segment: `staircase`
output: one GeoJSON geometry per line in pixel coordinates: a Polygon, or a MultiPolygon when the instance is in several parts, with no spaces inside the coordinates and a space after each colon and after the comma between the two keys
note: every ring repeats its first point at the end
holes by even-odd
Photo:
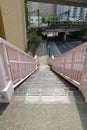
{"type": "Polygon", "coordinates": [[[40,66],[39,70],[38,71],[37,73],[32,76],[33,77],[28,79],[17,89],[16,93],[16,97],[18,94],[18,96],[20,95],[25,96],[25,103],[32,103],[40,104],[59,103],[70,103],[70,101],[68,95],[65,90],[65,83],[63,82],[58,78],[57,77],[53,72],[51,72],[49,67],[47,66],[40,66]]]}
{"type": "MultiPolygon", "coordinates": [[[[46,45],[46,43],[41,43],[38,49],[39,53],[38,52],[39,56],[40,65],[37,71],[21,84],[16,88],[14,97],[10,106],[7,110],[11,109],[10,107],[13,107],[13,111],[8,115],[12,115],[12,119],[10,118],[8,119],[12,120],[13,119],[13,115],[17,114],[17,119],[12,122],[10,121],[11,127],[13,124],[17,124],[15,128],[17,129],[36,130],[86,130],[87,128],[87,107],[80,93],[77,89],[76,87],[75,87],[71,84],[58,75],[51,71],[49,66],[47,64],[48,57],[47,52],[45,47],[46,45]],[[44,50],[42,51],[41,52],[41,47],[44,50]],[[44,54],[44,59],[43,56],[43,52],[44,54]]],[[[6,127],[7,129],[7,125],[3,125],[6,127]]]]}
{"type": "Polygon", "coordinates": [[[42,42],[38,48],[37,52],[36,53],[39,57],[40,66],[37,72],[26,80],[23,84],[20,85],[20,87],[18,87],[15,93],[17,99],[17,95],[19,98],[19,96],[23,96],[24,102],[27,103],[43,104],[58,103],[66,103],[70,104],[70,102],[67,92],[65,90],[65,86],[66,86],[65,82],[62,82],[61,79],[60,79],[51,71],[49,66],[47,65],[47,61],[49,57],[48,58],[48,53],[46,47],[46,42],[42,42]]]}
{"type": "Polygon", "coordinates": [[[81,101],[79,100],[77,101],[84,102],[82,98],[80,93],[77,89],[76,87],[75,87],[71,84],[59,76],[54,73],[50,70],[49,66],[45,66],[47,65],[43,66],[40,66],[37,72],[31,76],[17,88],[16,89],[14,99],[16,101],[22,101],[28,104],[71,104],[72,102],[71,97],[71,95],[73,99],[74,97],[74,96],[78,97],[82,100],[81,101]]]}
{"type": "Polygon", "coordinates": [[[48,55],[46,48],[46,42],[42,42],[38,48],[37,52],[36,52],[39,57],[40,66],[39,66],[38,70],[17,88],[16,88],[14,100],[21,101],[22,101],[29,104],[71,104],[70,97],[68,96],[73,95],[80,95],[80,92],[76,90],[78,89],[71,84],[62,78],[51,71],[49,66],[47,65],[48,55]]]}

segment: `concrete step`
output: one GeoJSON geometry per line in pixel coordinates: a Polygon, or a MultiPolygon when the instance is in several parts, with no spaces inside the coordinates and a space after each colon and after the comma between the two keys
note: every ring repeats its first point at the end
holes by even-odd
{"type": "Polygon", "coordinates": [[[46,84],[41,83],[37,84],[35,83],[33,83],[29,85],[27,83],[26,87],[27,85],[26,89],[28,86],[29,88],[32,87],[36,88],[40,87],[43,88],[41,87],[46,88],[47,86],[47,88],[51,87],[50,88],[54,87],[53,88],[55,87],[62,88],[62,87],[65,88],[65,85],[63,84],[48,84],[44,83],[46,84]]]}
{"type": "Polygon", "coordinates": [[[81,92],[79,91],[67,91],[68,95],[71,96],[81,96],[81,92]]]}
{"type": "Polygon", "coordinates": [[[20,96],[23,97],[25,96],[25,103],[38,103],[42,104],[49,103],[68,103],[70,104],[69,96],[74,96],[72,95],[76,96],[79,95],[78,92],[72,92],[77,89],[74,88],[73,90],[73,87],[67,82],[63,79],[58,77],[59,76],[57,76],[51,71],[50,70],[48,66],[41,66],[37,72],[38,73],[36,73],[31,76],[24,82],[18,87],[15,93],[15,96],[18,97],[20,96]]]}

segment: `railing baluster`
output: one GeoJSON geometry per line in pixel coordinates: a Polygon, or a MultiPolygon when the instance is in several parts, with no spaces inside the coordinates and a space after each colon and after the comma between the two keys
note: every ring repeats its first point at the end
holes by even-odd
{"type": "Polygon", "coordinates": [[[5,88],[5,87],[7,84],[7,79],[4,67],[1,55],[0,57],[0,84],[1,88],[5,88]]]}

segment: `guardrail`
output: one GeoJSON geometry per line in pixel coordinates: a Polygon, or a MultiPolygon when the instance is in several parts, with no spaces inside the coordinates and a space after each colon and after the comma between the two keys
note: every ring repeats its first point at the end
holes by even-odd
{"type": "Polygon", "coordinates": [[[83,25],[87,25],[87,22],[82,21],[84,22],[76,21],[48,21],[48,26],[57,25],[78,25],[76,26],[83,25]]]}
{"type": "Polygon", "coordinates": [[[50,58],[49,61],[49,65],[51,65],[53,71],[54,71],[60,75],[73,84],[78,87],[85,99],[85,102],[87,102],[87,42],[83,44],[78,47],[75,48],[70,51],[69,51],[66,53],[65,53],[62,55],[54,59],[50,58]]]}
{"type": "Polygon", "coordinates": [[[12,96],[14,92],[14,88],[20,84],[22,82],[29,76],[37,69],[37,58],[35,58],[35,59],[24,52],[16,47],[5,40],[1,38],[0,39],[0,102],[8,102],[10,101],[12,96]]]}
{"type": "Polygon", "coordinates": [[[48,23],[48,27],[46,28],[56,28],[54,29],[58,28],[62,28],[61,27],[66,29],[69,28],[67,29],[74,28],[81,28],[85,30],[87,25],[87,22],[76,22],[72,21],[74,22],[70,21],[60,21],[62,22],[58,21],[57,22],[55,21],[49,21],[48,23]]]}

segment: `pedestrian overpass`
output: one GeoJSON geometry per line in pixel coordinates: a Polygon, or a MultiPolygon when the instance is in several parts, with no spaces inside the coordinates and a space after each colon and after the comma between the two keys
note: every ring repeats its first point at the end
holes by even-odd
{"type": "MultiPolygon", "coordinates": [[[[14,88],[16,87],[28,77],[35,72],[38,68],[38,66],[39,62],[37,57],[34,58],[28,55],[14,46],[12,45],[8,42],[1,38],[0,39],[0,75],[1,73],[0,80],[0,102],[10,102],[11,99],[14,92],[14,88]]],[[[52,58],[48,59],[48,64],[51,66],[52,70],[67,80],[71,83],[75,85],[81,92],[84,97],[86,103],[87,101],[87,63],[87,42],[75,48],[68,52],[67,52],[60,56],[54,59],[53,55],[52,58]]],[[[41,51],[43,51],[42,49],[41,51]]]]}
{"type": "Polygon", "coordinates": [[[5,40],[1,38],[0,39],[0,126],[1,130],[7,129],[17,129],[22,130],[26,129],[27,130],[31,129],[32,130],[35,128],[35,130],[41,129],[46,130],[47,129],[53,130],[53,128],[56,130],[60,129],[63,130],[71,130],[76,129],[83,130],[87,128],[87,104],[84,102],[87,102],[87,42],[77,47],[70,51],[63,54],[58,57],[54,58],[54,56],[53,56],[49,58],[48,53],[46,49],[46,41],[42,41],[39,47],[38,48],[36,54],[39,56],[32,57],[11,44],[5,40]],[[51,71],[50,69],[51,66],[51,71]]]}
{"type": "MultiPolygon", "coordinates": [[[[42,57],[40,58],[36,56],[34,57],[30,56],[7,41],[1,38],[0,39],[0,129],[3,130],[16,130],[14,129],[21,130],[40,130],[38,129],[45,130],[59,130],[57,129],[64,130],[87,130],[87,103],[86,105],[87,99],[87,42],[69,51],[58,57],[54,58],[54,56],[49,58],[46,51],[44,54],[44,49],[46,45],[42,42],[39,51],[42,57]],[[81,98],[84,97],[84,101],[83,98],[81,98]]],[[[69,1],[61,0],[54,0],[50,2],[52,3],[59,4],[71,5],[76,6],[87,7],[87,3],[86,0],[73,0],[69,1]]],[[[50,3],[49,0],[30,0],[36,2],[45,2],[50,3]]]]}

